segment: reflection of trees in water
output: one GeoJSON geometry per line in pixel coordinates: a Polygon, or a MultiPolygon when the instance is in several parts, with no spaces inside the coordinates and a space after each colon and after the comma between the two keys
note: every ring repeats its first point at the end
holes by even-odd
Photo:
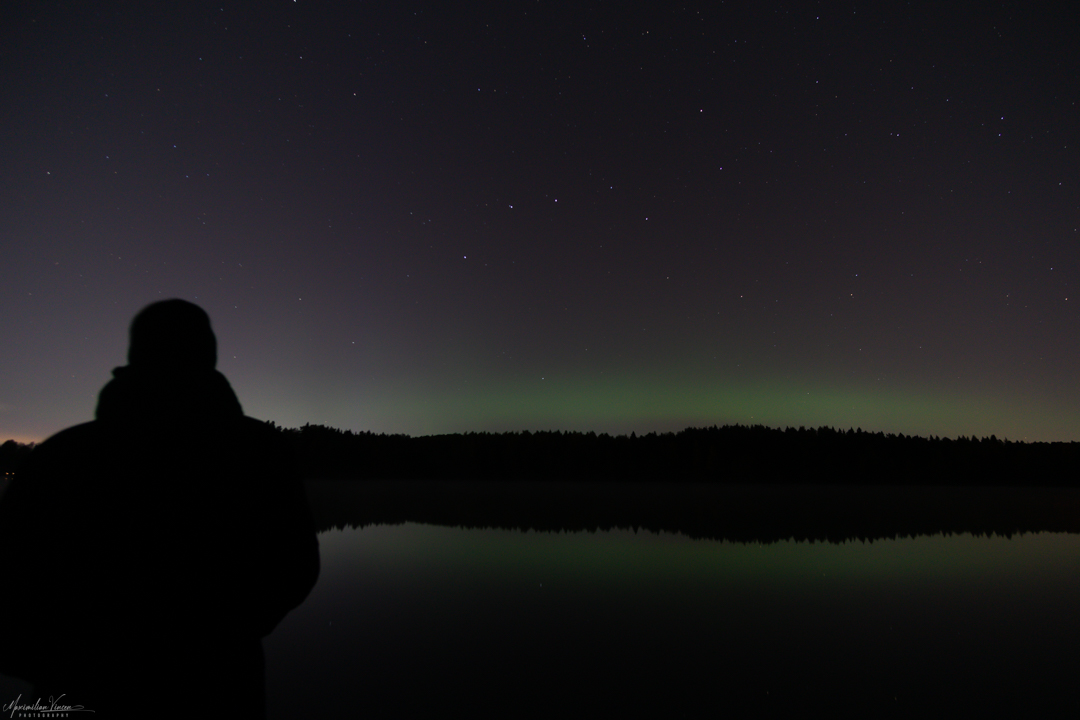
{"type": "Polygon", "coordinates": [[[645,483],[416,480],[309,480],[308,491],[318,529],[413,522],[441,525],[547,531],[591,531],[618,528],[682,533],[691,537],[744,542],[772,542],[789,539],[838,542],[955,533],[1010,535],[1023,532],[1080,532],[1080,490],[1060,488],[1021,488],[785,486],[718,485],[703,483],[645,483]]]}

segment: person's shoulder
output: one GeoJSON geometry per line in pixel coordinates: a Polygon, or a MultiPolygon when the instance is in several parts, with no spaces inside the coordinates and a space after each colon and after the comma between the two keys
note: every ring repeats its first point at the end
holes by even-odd
{"type": "Polygon", "coordinates": [[[97,421],[91,421],[69,427],[54,434],[35,447],[30,456],[41,459],[56,455],[65,456],[87,450],[96,446],[102,441],[105,433],[101,423],[97,421]]]}
{"type": "Polygon", "coordinates": [[[54,434],[48,438],[35,448],[35,450],[50,447],[59,446],[74,442],[78,442],[99,435],[102,429],[99,421],[89,421],[84,423],[79,424],[69,427],[54,434]]]}
{"type": "Polygon", "coordinates": [[[106,455],[114,443],[110,442],[99,422],[91,421],[67,428],[54,434],[38,445],[29,453],[20,475],[26,478],[34,478],[51,477],[60,478],[72,475],[75,471],[96,465],[101,456],[106,455]]]}
{"type": "Polygon", "coordinates": [[[269,422],[261,420],[245,415],[238,419],[237,424],[239,431],[254,437],[279,441],[283,440],[283,433],[280,428],[269,422]]]}
{"type": "Polygon", "coordinates": [[[291,446],[285,433],[279,428],[271,423],[246,416],[237,419],[233,426],[234,430],[244,446],[250,449],[256,449],[266,456],[280,459],[286,457],[291,461],[292,452],[291,446]]]}

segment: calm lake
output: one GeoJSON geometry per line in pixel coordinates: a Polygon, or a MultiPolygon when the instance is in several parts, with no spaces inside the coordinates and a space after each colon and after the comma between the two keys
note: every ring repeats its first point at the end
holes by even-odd
{"type": "MultiPolygon", "coordinates": [[[[475,716],[694,715],[732,710],[742,715],[788,715],[816,707],[895,717],[974,711],[1044,716],[1049,712],[1080,711],[1080,534],[1040,531],[1007,537],[952,534],[835,543],[783,541],[768,543],[691,539],[678,533],[629,530],[549,532],[451,527],[405,522],[321,532],[322,576],[310,597],[265,641],[271,718],[355,716],[393,717],[461,713],[475,716]]],[[[1073,503],[1076,491],[1060,491],[1073,503]]]]}
{"type": "MultiPolygon", "coordinates": [[[[672,717],[727,713],[733,717],[801,717],[818,708],[870,717],[922,717],[956,713],[1019,717],[1078,716],[1080,707],[1080,534],[1075,530],[1080,491],[1035,489],[886,490],[766,488],[762,490],[562,485],[330,484],[309,485],[320,532],[322,574],[310,597],[265,640],[269,715],[276,720],[331,717],[536,717],[625,716],[672,717]],[[522,517],[564,517],[567,527],[580,528],[629,497],[637,498],[610,517],[655,517],[658,533],[600,522],[607,530],[544,531],[513,529],[522,517]],[[739,542],[767,524],[766,538],[815,537],[843,538],[853,528],[883,528],[894,536],[868,540],[739,542]],[[700,540],[670,529],[694,514],[727,519],[717,525],[696,521],[700,540]],[[962,531],[966,527],[1002,527],[1009,536],[962,531]],[[802,520],[828,516],[825,526],[802,520]]],[[[0,678],[3,702],[30,688],[9,678],[0,678]]]]}

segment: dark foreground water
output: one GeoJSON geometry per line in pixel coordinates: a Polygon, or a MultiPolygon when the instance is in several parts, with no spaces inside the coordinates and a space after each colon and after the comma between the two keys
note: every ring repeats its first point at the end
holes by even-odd
{"type": "MultiPolygon", "coordinates": [[[[814,710],[870,717],[1080,717],[1080,533],[1080,490],[941,489],[735,488],[632,486],[312,483],[311,495],[321,527],[344,526],[321,532],[322,574],[312,594],[266,641],[269,716],[274,719],[379,717],[808,717],[814,710]],[[842,542],[737,542],[753,537],[852,538],[842,542]],[[536,532],[508,527],[614,527],[608,531],[536,532]],[[617,528],[626,518],[658,532],[617,528]],[[669,530],[683,526],[700,540],[669,530]]],[[[0,676],[0,700],[7,703],[29,687],[0,676]]]]}
{"type": "Polygon", "coordinates": [[[856,712],[867,717],[940,715],[946,712],[1039,717],[1080,711],[1080,535],[1061,533],[1024,534],[1010,538],[960,535],[830,543],[792,542],[746,544],[634,531],[551,533],[456,528],[406,523],[327,531],[320,536],[324,571],[313,594],[266,642],[270,713],[273,718],[324,717],[555,716],[701,716],[705,711],[738,717],[797,716],[814,708],[856,712]]]}

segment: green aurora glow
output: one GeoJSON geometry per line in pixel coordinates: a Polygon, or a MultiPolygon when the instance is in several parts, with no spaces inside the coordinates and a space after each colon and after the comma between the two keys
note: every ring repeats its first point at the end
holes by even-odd
{"type": "Polygon", "coordinates": [[[309,422],[354,430],[421,435],[460,432],[542,430],[621,433],[675,432],[684,428],[728,424],[849,428],[924,436],[991,436],[1012,440],[1068,441],[1080,434],[1080,424],[1075,413],[1050,400],[1004,395],[983,395],[966,390],[912,391],[894,387],[862,387],[814,381],[703,381],[687,376],[677,379],[626,374],[617,377],[562,379],[542,376],[530,381],[512,380],[462,382],[456,387],[385,387],[376,395],[365,389],[352,392],[329,387],[306,399],[315,414],[294,420],[293,426],[309,422]]]}

